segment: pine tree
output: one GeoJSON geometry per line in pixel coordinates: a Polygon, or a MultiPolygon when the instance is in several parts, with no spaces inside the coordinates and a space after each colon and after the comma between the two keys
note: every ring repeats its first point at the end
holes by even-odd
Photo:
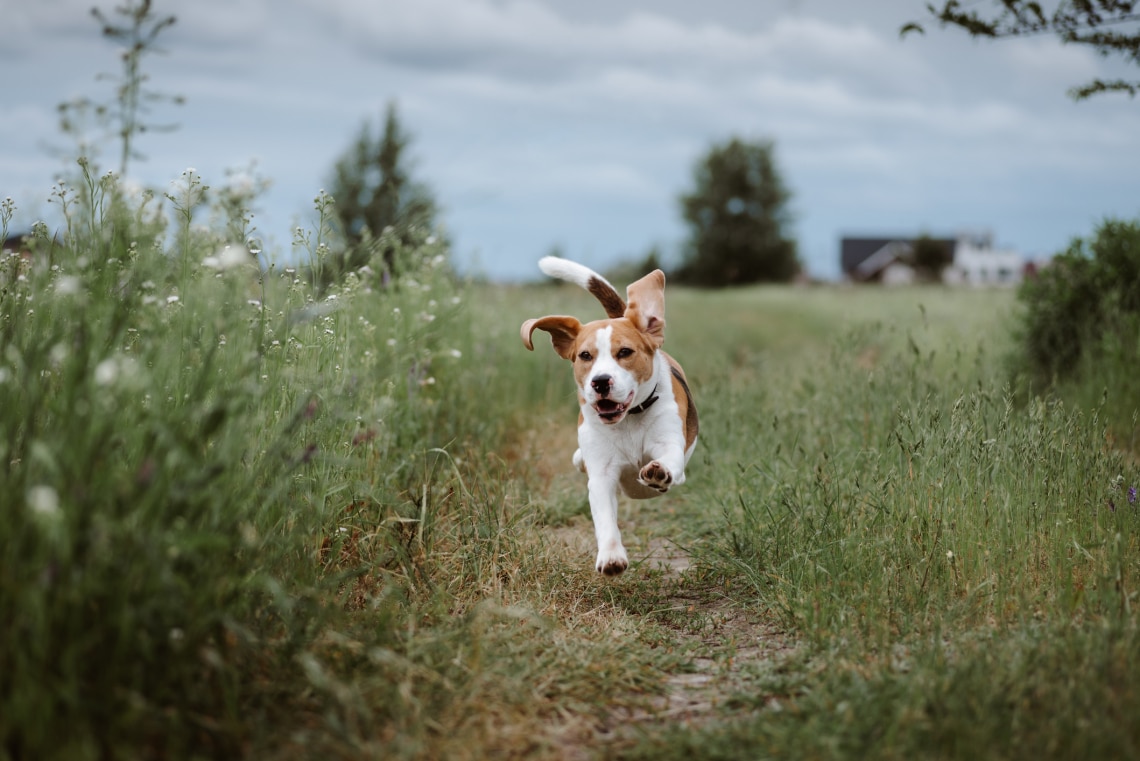
{"type": "MultiPolygon", "coordinates": [[[[349,247],[341,269],[354,269],[369,260],[373,252],[361,244],[368,239],[375,245],[389,231],[388,239],[406,245],[434,231],[437,207],[429,187],[412,179],[407,152],[411,139],[401,126],[395,103],[388,103],[382,132],[374,137],[372,124],[365,121],[353,145],[336,161],[331,187],[337,224],[349,247]]],[[[396,269],[396,249],[388,244],[383,253],[383,259],[389,271],[396,269]]]]}

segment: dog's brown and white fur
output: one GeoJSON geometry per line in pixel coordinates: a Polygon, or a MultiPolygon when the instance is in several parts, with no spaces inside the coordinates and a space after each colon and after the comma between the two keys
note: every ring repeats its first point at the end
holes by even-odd
{"type": "Polygon", "coordinates": [[[535,330],[547,331],[559,356],[572,362],[580,407],[578,434],[579,447],[572,460],[588,477],[588,493],[598,546],[596,570],[610,577],[624,572],[629,563],[617,523],[619,491],[635,499],[656,497],[685,482],[685,468],[697,441],[698,417],[683,371],[678,363],[661,349],[664,339],[664,274],[658,269],[628,286],[626,300],[601,276],[582,265],[555,257],[544,257],[538,265],[549,276],[578,284],[600,300],[609,318],[583,324],[576,317],[556,315],[527,320],[520,329],[525,348],[533,350],[532,336],[535,330]]]}

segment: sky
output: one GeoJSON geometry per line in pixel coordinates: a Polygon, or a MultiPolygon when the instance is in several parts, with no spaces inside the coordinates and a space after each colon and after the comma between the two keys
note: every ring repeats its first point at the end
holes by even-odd
{"type": "MultiPolygon", "coordinates": [[[[460,270],[504,281],[535,278],[538,259],[557,247],[564,255],[600,269],[643,256],[654,245],[675,261],[687,236],[677,197],[693,187],[693,167],[712,145],[734,138],[773,141],[777,166],[793,194],[794,235],[808,273],[827,280],[839,277],[839,241],[843,235],[887,236],[990,231],[997,245],[1042,258],[1091,233],[1102,218],[1140,216],[1140,100],[1114,94],[1076,103],[1065,92],[1095,77],[1138,73],[1047,37],[992,42],[927,23],[926,35],[899,36],[903,23],[924,18],[924,0],[414,0],[154,0],[155,13],[178,17],[159,39],[165,54],[144,59],[151,89],[185,98],[185,105],[156,104],[151,121],[179,125],[175,132],[148,131],[137,143],[147,159],[132,163],[127,180],[164,190],[191,166],[212,186],[225,185],[231,173],[253,172],[271,184],[255,205],[253,221],[267,251],[281,259],[293,258],[292,229],[316,225],[313,197],[330,185],[331,168],[368,120],[379,126],[387,103],[394,101],[410,142],[413,176],[432,188],[460,270]]],[[[92,4],[109,11],[122,0],[0,0],[5,33],[0,44],[0,194],[16,202],[15,229],[52,216],[48,198],[73,143],[59,131],[57,104],[80,96],[109,101],[113,86],[97,74],[118,72],[118,52],[89,14],[92,4]]],[[[106,169],[118,166],[113,142],[101,156],[106,169]]]]}

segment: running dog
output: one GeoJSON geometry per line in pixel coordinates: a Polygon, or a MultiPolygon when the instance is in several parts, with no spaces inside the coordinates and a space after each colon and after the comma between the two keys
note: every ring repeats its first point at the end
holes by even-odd
{"type": "Polygon", "coordinates": [[[587,267],[561,258],[547,256],[539,261],[539,268],[548,276],[577,284],[598,298],[609,318],[583,324],[576,317],[555,315],[526,320],[521,327],[522,342],[532,351],[534,330],[549,332],[555,353],[572,363],[580,408],[577,449],[572,463],[588,475],[588,494],[598,547],[595,569],[608,577],[624,573],[629,563],[617,523],[619,491],[634,499],[654,498],[685,482],[685,467],[696,445],[699,425],[696,409],[682,367],[661,348],[664,341],[664,272],[656,270],[628,286],[625,301],[607,280],[587,267]]]}

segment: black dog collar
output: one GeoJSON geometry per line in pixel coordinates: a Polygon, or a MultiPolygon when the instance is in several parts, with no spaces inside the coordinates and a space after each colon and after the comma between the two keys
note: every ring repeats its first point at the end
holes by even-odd
{"type": "Polygon", "coordinates": [[[627,414],[633,415],[643,413],[649,408],[660,398],[656,395],[657,387],[655,386],[649,397],[639,405],[629,410],[627,414]]]}

